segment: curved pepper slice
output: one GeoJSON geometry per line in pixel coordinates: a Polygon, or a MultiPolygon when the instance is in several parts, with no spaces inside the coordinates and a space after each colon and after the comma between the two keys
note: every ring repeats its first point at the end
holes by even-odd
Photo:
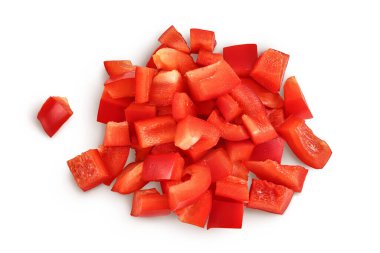
{"type": "Polygon", "coordinates": [[[168,199],[166,195],[162,195],[154,188],[150,189],[135,191],[134,195],[132,205],[131,215],[137,217],[155,216],[162,215],[166,215],[170,214],[170,211],[168,203],[168,199]]]}
{"type": "Polygon", "coordinates": [[[291,149],[297,156],[301,161],[313,168],[318,169],[323,168],[329,159],[332,153],[331,149],[327,143],[316,136],[310,128],[306,125],[304,120],[296,118],[291,116],[277,129],[278,133],[285,139],[291,149]]]}
{"type": "Polygon", "coordinates": [[[289,165],[282,165],[274,161],[270,160],[263,161],[265,162],[259,161],[246,161],[245,164],[249,170],[253,172],[259,179],[266,180],[278,184],[285,186],[297,192],[301,192],[303,187],[304,182],[308,172],[304,167],[296,165],[293,166],[289,165]]]}
{"type": "Polygon", "coordinates": [[[221,134],[221,138],[231,141],[240,141],[248,139],[250,137],[246,129],[242,125],[238,125],[227,122],[222,118],[216,110],[214,110],[210,115],[207,120],[209,122],[215,126],[217,128],[218,128],[221,134]]]}
{"type": "Polygon", "coordinates": [[[190,176],[190,179],[179,184],[169,186],[169,194],[168,192],[169,200],[169,205],[171,210],[177,210],[185,207],[195,202],[203,193],[207,191],[211,183],[211,176],[210,171],[208,167],[196,164],[193,164],[185,169],[184,176],[190,176]]]}

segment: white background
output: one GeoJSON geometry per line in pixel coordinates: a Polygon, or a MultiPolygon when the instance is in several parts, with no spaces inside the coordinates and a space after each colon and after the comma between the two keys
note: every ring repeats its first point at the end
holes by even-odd
{"type": "MultiPolygon", "coordinates": [[[[106,1],[100,3],[93,1],[14,1],[0,2],[1,161],[0,206],[0,252],[236,252],[244,250],[255,252],[379,252],[379,182],[380,178],[379,153],[379,74],[380,70],[379,7],[374,4],[378,1],[342,1],[342,5],[331,1],[300,2],[244,1],[106,1]],[[171,23],[188,38],[190,28],[194,27],[215,30],[218,43],[217,52],[227,45],[246,43],[258,43],[260,51],[272,47],[291,55],[286,75],[296,75],[315,118],[308,122],[317,135],[328,141],[333,151],[332,158],[323,170],[310,170],[303,192],[295,196],[287,212],[281,216],[246,209],[242,230],[215,229],[206,231],[177,221],[175,216],[142,219],[129,216],[131,198],[112,193],[104,185],[83,194],[75,184],[65,162],[82,151],[96,147],[102,140],[103,126],[96,122],[97,107],[103,83],[106,77],[102,62],[107,59],[131,59],[136,64],[144,64],[152,50],[158,45],[157,38],[171,23]],[[67,97],[75,114],[52,139],[46,137],[36,118],[37,112],[44,100],[51,95],[67,97]]],[[[288,163],[298,163],[294,156],[287,154],[283,160],[288,163]]]]}

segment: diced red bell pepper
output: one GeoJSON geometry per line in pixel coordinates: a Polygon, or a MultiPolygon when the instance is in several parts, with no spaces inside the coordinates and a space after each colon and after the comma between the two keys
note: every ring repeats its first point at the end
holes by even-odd
{"type": "Polygon", "coordinates": [[[216,105],[226,121],[229,122],[231,121],[242,114],[242,110],[237,102],[228,94],[225,94],[221,96],[216,100],[216,105]]]}
{"type": "Polygon", "coordinates": [[[217,144],[220,136],[219,130],[210,123],[201,119],[194,117],[189,115],[184,119],[178,122],[177,129],[175,135],[175,145],[183,150],[187,150],[192,147],[198,149],[199,152],[207,150],[211,148],[217,144]]]}
{"type": "Polygon", "coordinates": [[[183,151],[191,160],[192,162],[196,162],[198,161],[205,156],[208,152],[208,150],[202,150],[198,149],[191,147],[193,148],[191,148],[187,150],[183,151]]]}
{"type": "Polygon", "coordinates": [[[66,121],[70,118],[73,113],[70,107],[66,98],[60,97],[49,97],[42,106],[38,113],[37,118],[40,122],[44,130],[48,135],[50,137],[52,137],[66,121]]]}
{"type": "Polygon", "coordinates": [[[279,93],[273,93],[263,87],[250,78],[241,78],[243,84],[244,84],[253,90],[253,91],[259,98],[263,104],[265,106],[271,108],[282,108],[284,104],[284,102],[279,93]]]}
{"type": "Polygon", "coordinates": [[[154,77],[157,71],[156,69],[144,67],[136,67],[135,77],[136,87],[135,103],[145,103],[149,102],[149,100],[150,88],[154,77]]]}
{"type": "Polygon", "coordinates": [[[190,53],[190,50],[186,42],[183,37],[176,29],[172,24],[159,38],[158,41],[170,48],[176,49],[185,53],[190,53]]]}
{"type": "Polygon", "coordinates": [[[293,196],[293,191],[287,187],[262,180],[253,179],[251,185],[249,201],[247,207],[277,214],[283,214],[287,208],[293,196]]]}
{"type": "Polygon", "coordinates": [[[250,74],[251,77],[268,90],[276,94],[279,91],[287,65],[289,59],[289,55],[273,49],[268,49],[260,55],[255,64],[250,74]]]}
{"type": "Polygon", "coordinates": [[[277,129],[278,133],[283,137],[288,144],[291,149],[297,156],[301,161],[313,168],[318,169],[323,168],[329,159],[332,153],[331,149],[327,143],[316,136],[310,128],[306,125],[304,120],[296,118],[291,116],[277,129]]]}
{"type": "Polygon", "coordinates": [[[233,176],[229,176],[221,180],[217,181],[216,182],[215,195],[218,196],[227,198],[240,202],[248,202],[249,198],[248,181],[238,177],[233,176]]]}
{"type": "Polygon", "coordinates": [[[193,28],[191,29],[190,30],[190,41],[191,53],[197,53],[200,51],[198,50],[203,50],[211,52],[213,51],[216,45],[215,35],[213,31],[204,30],[200,29],[193,28]]]}
{"type": "Polygon", "coordinates": [[[257,46],[256,44],[243,44],[239,45],[236,45],[223,48],[223,56],[229,65],[233,68],[237,75],[242,76],[249,76],[250,72],[252,69],[258,57],[257,46]]]}
{"type": "Polygon", "coordinates": [[[167,46],[166,46],[162,44],[154,50],[146,65],[146,67],[151,68],[157,69],[157,67],[154,62],[153,57],[154,54],[159,50],[163,48],[167,48],[167,46]]]}
{"type": "Polygon", "coordinates": [[[169,205],[171,210],[175,211],[190,205],[194,203],[202,194],[206,192],[209,187],[211,183],[211,176],[210,171],[207,167],[197,164],[193,164],[185,169],[184,176],[191,176],[188,180],[183,182],[179,184],[169,186],[169,191],[168,195],[169,199],[169,205]]]}
{"type": "Polygon", "coordinates": [[[174,70],[178,70],[182,75],[189,71],[197,68],[197,66],[194,61],[192,57],[188,54],[182,52],[171,48],[162,48],[157,51],[153,56],[153,58],[154,62],[158,69],[167,70],[167,71],[174,70]]]}
{"type": "Polygon", "coordinates": [[[234,88],[241,82],[239,78],[235,73],[231,67],[223,60],[211,65],[210,65],[190,71],[185,74],[185,77],[193,99],[197,101],[202,101],[211,99],[216,98],[231,91],[234,88]]]}
{"type": "Polygon", "coordinates": [[[148,181],[176,180],[181,180],[184,164],[184,160],[179,153],[168,153],[166,154],[156,154],[148,155],[144,161],[143,170],[143,180],[148,181]]]}
{"type": "Polygon", "coordinates": [[[139,104],[131,103],[125,110],[125,119],[128,123],[134,125],[132,124],[136,121],[152,118],[156,117],[156,107],[152,105],[144,104],[139,104]]]}
{"type": "Polygon", "coordinates": [[[271,123],[274,128],[277,129],[285,120],[284,111],[281,107],[280,109],[271,109],[267,110],[267,117],[271,123]]]}
{"type": "Polygon", "coordinates": [[[162,215],[166,215],[170,214],[170,211],[168,203],[168,199],[166,195],[162,195],[154,188],[150,189],[135,191],[133,198],[132,206],[131,215],[137,217],[155,216],[162,215]]]}
{"type": "Polygon", "coordinates": [[[253,118],[245,114],[242,117],[243,123],[247,130],[251,138],[255,145],[257,145],[271,140],[277,137],[278,136],[272,125],[269,122],[265,115],[260,118],[256,117],[257,118],[253,118]]]}
{"type": "Polygon", "coordinates": [[[150,153],[152,149],[152,147],[143,148],[139,147],[137,148],[135,148],[135,162],[140,162],[145,160],[145,159],[150,153]]]}
{"type": "Polygon", "coordinates": [[[195,102],[195,105],[197,113],[198,116],[204,118],[208,119],[207,118],[215,108],[215,104],[214,100],[205,100],[207,101],[203,101],[195,102]]]}
{"type": "Polygon", "coordinates": [[[281,163],[285,142],[281,137],[279,137],[264,143],[258,145],[254,147],[253,151],[248,159],[244,159],[247,160],[259,161],[272,160],[281,163]]]}
{"type": "Polygon", "coordinates": [[[170,105],[168,106],[158,106],[157,109],[157,116],[172,116],[172,106],[170,105]]]}
{"type": "Polygon", "coordinates": [[[126,98],[114,99],[110,97],[106,91],[104,91],[101,98],[99,105],[97,117],[97,121],[102,123],[106,123],[110,121],[119,122],[126,121],[124,111],[127,106],[132,102],[131,98],[126,98]]]}
{"type": "Polygon", "coordinates": [[[151,151],[151,154],[161,154],[174,153],[179,151],[179,149],[175,146],[174,142],[169,142],[171,143],[167,143],[154,146],[151,151]]]}
{"type": "Polygon", "coordinates": [[[278,184],[285,186],[297,192],[301,192],[303,187],[304,182],[308,172],[304,167],[296,165],[282,165],[274,161],[270,160],[263,161],[265,162],[259,161],[246,161],[245,164],[249,170],[253,172],[259,179],[266,180],[278,184]]]}
{"type": "Polygon", "coordinates": [[[127,166],[121,173],[117,178],[115,183],[112,188],[112,191],[117,192],[121,194],[128,194],[136,191],[140,189],[145,186],[148,182],[147,182],[142,179],[143,163],[144,162],[135,162],[127,165],[127,166]]]}
{"type": "Polygon", "coordinates": [[[149,147],[161,144],[173,142],[176,134],[176,122],[172,117],[168,116],[161,116],[157,117],[138,121],[135,122],[135,129],[139,145],[143,148],[149,147]]]}
{"type": "Polygon", "coordinates": [[[113,60],[109,61],[104,61],[104,66],[109,76],[112,77],[121,75],[127,72],[134,71],[135,68],[130,60],[113,60]]]}
{"type": "Polygon", "coordinates": [[[127,97],[134,97],[135,95],[136,90],[135,71],[131,71],[123,74],[119,76],[111,77],[105,82],[105,86],[104,87],[107,92],[110,96],[111,97],[115,99],[127,97]]]}
{"type": "Polygon", "coordinates": [[[232,174],[232,163],[226,152],[223,148],[219,148],[215,150],[211,150],[202,160],[202,163],[206,165],[210,170],[211,176],[211,182],[215,182],[223,179],[232,174]]]}
{"type": "Polygon", "coordinates": [[[242,203],[232,201],[213,199],[212,206],[207,226],[207,229],[214,228],[241,228],[242,224],[244,209],[244,204],[242,203]]]}
{"type": "Polygon", "coordinates": [[[106,180],[104,182],[105,185],[110,185],[115,178],[121,173],[124,167],[124,166],[128,159],[130,150],[130,147],[106,147],[102,145],[98,147],[98,150],[101,158],[108,172],[109,176],[110,177],[106,180]]]}
{"type": "Polygon", "coordinates": [[[204,193],[192,204],[176,211],[179,220],[182,222],[194,225],[203,228],[205,225],[209,216],[211,210],[212,202],[212,194],[209,190],[204,193]]]}
{"type": "Polygon", "coordinates": [[[97,149],[91,149],[77,156],[72,159],[67,161],[67,164],[77,184],[83,191],[87,191],[99,185],[109,178],[109,175],[97,149]]]}
{"type": "Polygon", "coordinates": [[[255,147],[251,140],[244,140],[242,141],[226,141],[225,144],[225,148],[232,162],[249,160],[253,151],[255,147]]]}
{"type": "Polygon", "coordinates": [[[163,194],[168,194],[169,190],[169,187],[173,185],[176,185],[182,183],[182,181],[176,180],[162,180],[164,181],[160,181],[161,191],[162,189],[163,194]]]}
{"type": "Polygon", "coordinates": [[[304,96],[300,87],[295,77],[293,76],[285,80],[284,89],[285,112],[287,116],[293,115],[299,118],[304,119],[309,119],[313,118],[313,116],[308,106],[304,96]]]}
{"type": "Polygon", "coordinates": [[[249,171],[243,163],[244,162],[236,161],[238,162],[233,162],[231,177],[232,176],[241,178],[245,180],[248,180],[249,171]]]}
{"type": "Polygon", "coordinates": [[[223,56],[222,54],[214,53],[204,50],[199,50],[197,58],[196,63],[197,64],[201,66],[205,66],[213,64],[221,60],[223,60],[223,56]]]}
{"type": "Polygon", "coordinates": [[[178,92],[183,91],[184,86],[181,74],[176,70],[170,71],[161,71],[154,77],[153,82],[150,89],[149,102],[157,106],[167,106],[172,104],[173,98],[175,93],[178,92]]]}
{"type": "Polygon", "coordinates": [[[252,117],[257,117],[261,115],[265,115],[266,113],[265,108],[258,96],[254,93],[252,89],[245,84],[243,83],[234,88],[231,92],[230,94],[235,101],[237,102],[244,113],[252,117]]]}
{"type": "Polygon", "coordinates": [[[190,97],[185,93],[179,92],[178,92],[174,94],[174,95],[172,103],[172,112],[173,118],[177,121],[181,120],[185,118],[189,115],[195,116],[196,114],[196,109],[194,104],[190,97]]]}
{"type": "Polygon", "coordinates": [[[120,123],[114,122],[110,121],[112,122],[108,122],[106,126],[103,144],[105,146],[129,146],[130,144],[129,128],[128,123],[127,121],[121,122],[120,123]]]}
{"type": "Polygon", "coordinates": [[[245,126],[233,124],[225,121],[219,113],[215,110],[210,114],[210,115],[207,120],[209,122],[215,126],[219,130],[221,134],[221,138],[232,141],[239,141],[249,139],[249,135],[247,131],[244,127],[245,126]]]}

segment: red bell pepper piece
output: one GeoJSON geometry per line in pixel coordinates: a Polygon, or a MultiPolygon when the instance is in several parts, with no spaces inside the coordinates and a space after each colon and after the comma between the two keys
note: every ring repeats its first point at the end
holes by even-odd
{"type": "Polygon", "coordinates": [[[108,172],[109,176],[110,177],[106,180],[104,182],[105,185],[110,185],[115,178],[121,173],[124,167],[124,166],[128,159],[130,150],[130,147],[106,147],[102,145],[100,145],[98,149],[101,158],[108,172]]]}
{"type": "Polygon", "coordinates": [[[316,136],[310,128],[306,125],[304,120],[296,118],[291,116],[277,129],[278,133],[283,137],[288,144],[291,149],[297,156],[301,161],[313,168],[318,169],[323,168],[329,159],[332,153],[331,149],[327,143],[316,136]]]}
{"type": "Polygon", "coordinates": [[[146,119],[153,118],[156,116],[156,107],[152,105],[144,104],[139,104],[131,103],[125,110],[125,119],[128,123],[133,125],[133,123],[137,121],[146,119]]]}
{"type": "Polygon", "coordinates": [[[231,176],[238,177],[243,179],[247,181],[248,179],[249,171],[243,163],[244,162],[236,161],[238,162],[233,162],[232,171],[231,176]]]}
{"type": "Polygon", "coordinates": [[[250,78],[242,78],[242,83],[249,87],[259,98],[263,104],[265,106],[271,108],[282,108],[284,104],[284,102],[280,95],[277,93],[273,93],[263,87],[250,78]]]}
{"type": "Polygon", "coordinates": [[[281,107],[281,109],[269,109],[265,112],[267,112],[267,117],[271,123],[274,128],[277,129],[285,120],[284,111],[281,107]]]}
{"type": "Polygon", "coordinates": [[[168,195],[169,199],[169,205],[171,210],[175,211],[190,205],[194,203],[202,194],[206,192],[209,187],[211,183],[211,176],[210,171],[207,167],[197,164],[193,164],[185,169],[184,176],[191,176],[188,180],[183,182],[179,184],[169,186],[169,191],[168,195]]]}
{"type": "Polygon", "coordinates": [[[151,154],[160,154],[175,153],[179,151],[179,149],[175,146],[174,142],[169,142],[171,143],[167,143],[154,146],[151,151],[151,154]]]}
{"type": "Polygon", "coordinates": [[[153,58],[154,62],[158,69],[167,70],[167,71],[174,70],[178,70],[182,75],[189,71],[197,68],[197,66],[194,61],[192,57],[188,54],[182,52],[171,48],[162,48],[157,51],[153,56],[153,58]]]}
{"type": "Polygon", "coordinates": [[[67,161],[67,164],[78,186],[84,191],[89,190],[99,185],[109,178],[109,175],[97,149],[91,149],[67,161]]]}
{"type": "Polygon", "coordinates": [[[203,228],[205,225],[209,216],[210,210],[211,212],[212,199],[212,195],[211,191],[207,191],[204,193],[192,204],[176,211],[179,220],[182,222],[194,225],[203,228]]]}
{"type": "Polygon", "coordinates": [[[133,66],[131,61],[129,60],[112,60],[110,61],[104,61],[104,66],[109,76],[112,77],[121,75],[127,72],[133,71],[135,70],[135,66],[133,66]]]}
{"type": "Polygon", "coordinates": [[[213,31],[204,30],[200,29],[193,28],[191,29],[190,30],[190,41],[191,53],[197,53],[200,51],[198,50],[203,50],[211,52],[213,51],[216,45],[215,35],[213,31]]]}
{"type": "Polygon", "coordinates": [[[140,189],[145,186],[148,182],[147,182],[142,179],[143,163],[144,162],[135,162],[127,165],[127,166],[121,173],[117,178],[115,183],[112,188],[112,191],[117,192],[121,194],[128,194],[136,191],[140,189]]]}
{"type": "Polygon", "coordinates": [[[253,151],[251,154],[250,158],[246,159],[247,160],[259,161],[272,160],[281,163],[283,152],[285,145],[285,141],[280,137],[279,137],[272,140],[258,145],[254,147],[253,151]]]}
{"type": "Polygon", "coordinates": [[[70,107],[66,98],[60,97],[49,97],[42,106],[38,113],[37,118],[40,122],[44,130],[48,135],[50,137],[52,137],[66,121],[70,118],[73,113],[70,107]]]}
{"type": "Polygon", "coordinates": [[[125,116],[124,111],[127,106],[132,102],[131,98],[126,98],[114,99],[110,97],[106,91],[104,91],[101,98],[99,105],[97,117],[97,121],[102,123],[106,123],[110,121],[119,122],[125,121],[125,116]]]}
{"type": "Polygon", "coordinates": [[[123,74],[119,76],[111,77],[105,82],[105,86],[104,87],[107,92],[110,96],[111,97],[115,99],[127,97],[134,97],[135,95],[136,90],[135,71],[131,71],[123,74]]]}
{"type": "Polygon", "coordinates": [[[157,117],[138,121],[135,122],[135,129],[139,145],[143,148],[150,147],[161,144],[173,142],[176,132],[176,122],[172,117],[168,116],[161,116],[157,117]]]}
{"type": "Polygon", "coordinates": [[[206,165],[210,170],[211,176],[211,182],[215,182],[223,179],[232,174],[232,162],[223,148],[219,148],[215,150],[211,150],[202,160],[202,163],[206,165]]]}
{"type": "Polygon", "coordinates": [[[226,121],[229,122],[236,118],[242,114],[242,110],[237,102],[228,94],[225,94],[221,96],[216,100],[216,105],[226,121]]]}
{"type": "Polygon", "coordinates": [[[145,160],[145,159],[150,153],[152,149],[152,147],[143,148],[139,147],[136,147],[135,150],[135,162],[140,162],[145,160]]]}
{"type": "Polygon", "coordinates": [[[262,180],[253,179],[251,185],[249,201],[247,207],[261,210],[277,214],[283,214],[287,208],[291,200],[293,195],[293,191],[281,185],[277,185],[273,183],[262,180]]]}
{"type": "Polygon", "coordinates": [[[233,68],[237,75],[242,76],[249,76],[250,72],[252,69],[258,57],[257,46],[256,44],[244,44],[240,45],[236,45],[223,48],[223,56],[227,63],[233,68]]]}
{"type": "Polygon", "coordinates": [[[177,121],[181,120],[185,118],[189,115],[195,116],[196,114],[196,109],[194,104],[190,97],[185,93],[178,92],[174,94],[174,95],[172,103],[172,112],[173,118],[177,121]]]}
{"type": "Polygon", "coordinates": [[[148,155],[144,161],[143,170],[143,180],[148,181],[176,180],[181,180],[184,164],[184,160],[179,153],[168,153],[166,154],[158,154],[148,155]]]}
{"type": "Polygon", "coordinates": [[[170,211],[168,203],[168,199],[166,195],[162,195],[154,188],[150,189],[135,191],[133,198],[132,206],[131,215],[137,217],[155,216],[162,215],[166,215],[170,214],[170,211]]]}
{"type": "Polygon", "coordinates": [[[172,24],[159,38],[158,41],[170,48],[176,49],[185,53],[190,53],[190,50],[186,42],[183,37],[176,29],[172,24]]]}
{"type": "Polygon", "coordinates": [[[159,106],[167,106],[172,104],[173,98],[175,93],[178,92],[183,91],[184,86],[181,74],[176,70],[170,71],[161,71],[154,77],[153,82],[151,86],[149,98],[150,103],[159,106]]]}
{"type": "Polygon", "coordinates": [[[213,199],[212,206],[207,226],[207,229],[214,228],[241,228],[242,224],[244,209],[244,204],[242,203],[232,201],[213,199]]]}
{"type": "Polygon", "coordinates": [[[249,198],[248,181],[238,177],[233,176],[229,176],[221,180],[217,181],[216,182],[215,195],[218,196],[231,199],[240,202],[248,202],[249,198]]]}
{"type": "Polygon", "coordinates": [[[136,87],[135,103],[145,103],[149,102],[149,100],[150,88],[154,77],[157,71],[156,69],[144,67],[136,67],[135,77],[136,87]]]}
{"type": "Polygon", "coordinates": [[[210,115],[207,120],[209,122],[215,126],[219,130],[221,134],[221,138],[232,141],[239,141],[249,139],[249,135],[246,129],[242,125],[238,125],[227,122],[222,118],[216,110],[214,110],[210,115]]]}
{"type": "Polygon", "coordinates": [[[247,129],[250,136],[255,145],[261,144],[271,140],[277,137],[278,136],[272,125],[271,125],[266,117],[266,116],[252,118],[249,116],[244,114],[242,117],[243,123],[246,128],[247,129]]]}
{"type": "Polygon", "coordinates": [[[223,56],[222,54],[214,53],[204,50],[199,50],[197,58],[196,63],[197,64],[201,66],[205,66],[213,64],[221,60],[223,60],[223,56]]]}
{"type": "Polygon", "coordinates": [[[308,106],[304,96],[300,87],[295,77],[293,76],[285,80],[284,89],[285,112],[287,116],[293,115],[299,118],[304,119],[309,119],[313,118],[313,116],[308,106]]]}
{"type": "Polygon", "coordinates": [[[301,192],[303,187],[304,182],[308,172],[304,167],[296,165],[293,166],[289,165],[282,165],[274,161],[270,160],[263,161],[265,162],[259,161],[246,161],[245,164],[249,170],[253,172],[259,179],[266,180],[278,184],[285,186],[297,192],[301,192]]]}
{"type": "Polygon", "coordinates": [[[185,74],[185,77],[193,99],[197,101],[203,101],[219,97],[221,95],[225,94],[229,92],[238,85],[241,81],[230,66],[223,60],[211,65],[210,65],[190,71],[185,74]]]}
{"type": "Polygon", "coordinates": [[[253,151],[255,147],[251,140],[244,140],[242,141],[226,141],[225,144],[225,148],[232,162],[239,161],[244,161],[249,160],[253,151]]]}
{"type": "Polygon", "coordinates": [[[289,59],[289,55],[273,49],[268,49],[260,55],[253,68],[250,74],[251,77],[261,85],[268,90],[276,94],[279,91],[287,65],[289,59]]]}
{"type": "Polygon", "coordinates": [[[208,150],[204,150],[195,148],[192,147],[192,148],[183,151],[191,160],[192,162],[196,162],[198,161],[205,156],[208,152],[208,150]]]}
{"type": "Polygon", "coordinates": [[[207,118],[215,108],[215,104],[214,100],[205,100],[207,101],[203,101],[195,102],[196,112],[197,110],[197,115],[202,118],[207,118]]]}
{"type": "Polygon", "coordinates": [[[207,150],[211,148],[216,145],[219,139],[220,135],[219,130],[210,123],[201,119],[194,117],[189,115],[184,119],[178,122],[177,129],[175,135],[175,145],[183,150],[187,150],[192,147],[198,149],[199,152],[207,150]]]}
{"type": "Polygon", "coordinates": [[[168,47],[162,44],[160,46],[155,49],[151,55],[151,56],[148,61],[146,65],[146,67],[150,68],[157,69],[157,67],[154,62],[153,57],[154,54],[159,50],[163,48],[167,48],[168,47]]]}
{"type": "Polygon", "coordinates": [[[116,122],[109,122],[107,123],[104,137],[103,145],[106,146],[129,146],[130,144],[129,128],[128,123],[127,121],[126,121],[118,123],[116,122]]]}

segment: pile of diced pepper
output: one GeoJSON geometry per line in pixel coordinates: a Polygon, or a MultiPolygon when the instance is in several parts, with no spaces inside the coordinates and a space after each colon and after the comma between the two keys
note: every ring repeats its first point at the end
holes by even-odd
{"type": "MultiPolygon", "coordinates": [[[[244,207],[282,215],[291,201],[294,192],[301,192],[308,170],[299,165],[282,165],[281,161],[285,143],[304,164],[316,169],[324,168],[332,153],[327,143],[316,136],[304,121],[313,117],[295,77],[288,78],[283,85],[284,99],[279,92],[290,55],[269,48],[258,55],[257,44],[243,44],[224,47],[222,54],[213,52],[216,44],[214,31],[190,29],[190,47],[175,27],[171,26],[157,39],[161,43],[145,66],[135,66],[128,60],[104,61],[109,78],[105,83],[99,106],[97,121],[106,124],[103,144],[96,149],[90,149],[67,162],[77,184],[84,192],[101,184],[112,185],[112,191],[122,194],[133,194],[131,215],[137,217],[176,214],[180,221],[201,227],[214,228],[242,228],[244,207]],[[134,161],[126,165],[131,147],[135,152],[134,161]],[[161,185],[157,188],[145,188],[146,184],[153,181],[161,185]],[[249,185],[249,172],[252,178],[249,185]]],[[[68,102],[58,97],[58,103],[68,102]]]]}

